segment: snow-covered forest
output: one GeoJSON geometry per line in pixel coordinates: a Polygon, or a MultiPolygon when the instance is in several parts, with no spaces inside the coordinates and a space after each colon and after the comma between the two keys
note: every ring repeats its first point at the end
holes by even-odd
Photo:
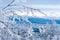
{"type": "MultiPolygon", "coordinates": [[[[54,18],[52,18],[47,15],[43,12],[38,9],[33,8],[25,6],[26,5],[18,6],[17,6],[16,2],[20,0],[12,0],[11,2],[7,4],[4,8],[0,9],[0,40],[60,40],[60,24],[57,24],[54,18]],[[51,23],[47,22],[45,24],[33,23],[30,21],[29,22],[29,18],[39,18],[40,17],[41,18],[45,17],[45,15],[47,19],[48,17],[51,21],[51,23]],[[42,17],[40,15],[40,14],[44,16],[42,17]],[[16,9],[16,7],[17,7],[17,8],[16,9]],[[39,15],[40,16],[38,16],[38,15],[39,15]]],[[[24,1],[25,0],[23,0],[23,1],[24,1]]]]}

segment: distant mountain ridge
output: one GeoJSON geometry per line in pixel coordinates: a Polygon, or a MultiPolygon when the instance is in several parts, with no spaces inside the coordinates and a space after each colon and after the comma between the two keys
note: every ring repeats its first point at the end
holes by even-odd
{"type": "MultiPolygon", "coordinates": [[[[33,23],[42,24],[46,24],[47,23],[51,24],[53,21],[53,20],[45,18],[33,18],[32,17],[28,18],[29,21],[33,23]]],[[[55,23],[60,24],[60,19],[55,19],[54,22],[57,22],[55,23]]]]}

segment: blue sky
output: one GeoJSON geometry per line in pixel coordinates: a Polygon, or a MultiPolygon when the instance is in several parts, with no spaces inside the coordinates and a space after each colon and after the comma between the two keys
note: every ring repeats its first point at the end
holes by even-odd
{"type": "Polygon", "coordinates": [[[60,0],[28,0],[28,2],[26,3],[31,4],[44,4],[42,5],[46,4],[50,5],[48,4],[52,5],[55,5],[60,4],[60,0]]]}
{"type": "MultiPolygon", "coordinates": [[[[35,8],[41,9],[42,11],[42,9],[45,10],[59,10],[60,12],[60,0],[15,0],[20,2],[15,2],[19,5],[24,5],[29,6],[35,8]]],[[[0,0],[1,1],[0,4],[0,8],[1,8],[5,7],[8,3],[12,1],[13,0],[0,0]]]]}

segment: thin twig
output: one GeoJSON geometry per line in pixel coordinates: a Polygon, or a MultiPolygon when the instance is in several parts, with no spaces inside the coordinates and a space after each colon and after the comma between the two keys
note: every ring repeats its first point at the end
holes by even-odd
{"type": "Polygon", "coordinates": [[[4,9],[5,9],[10,6],[11,6],[12,2],[13,4],[15,0],[12,0],[8,5],[3,8],[4,9]]]}

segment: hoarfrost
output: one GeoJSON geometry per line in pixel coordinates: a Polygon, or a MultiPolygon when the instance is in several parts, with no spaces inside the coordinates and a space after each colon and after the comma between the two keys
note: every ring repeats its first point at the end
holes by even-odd
{"type": "Polygon", "coordinates": [[[4,13],[2,10],[0,13],[0,40],[60,40],[60,24],[56,24],[55,22],[50,23],[52,24],[47,23],[45,24],[41,24],[33,23],[28,20],[29,17],[27,16],[20,16],[14,13],[14,11],[5,11],[4,9],[4,13]]]}

